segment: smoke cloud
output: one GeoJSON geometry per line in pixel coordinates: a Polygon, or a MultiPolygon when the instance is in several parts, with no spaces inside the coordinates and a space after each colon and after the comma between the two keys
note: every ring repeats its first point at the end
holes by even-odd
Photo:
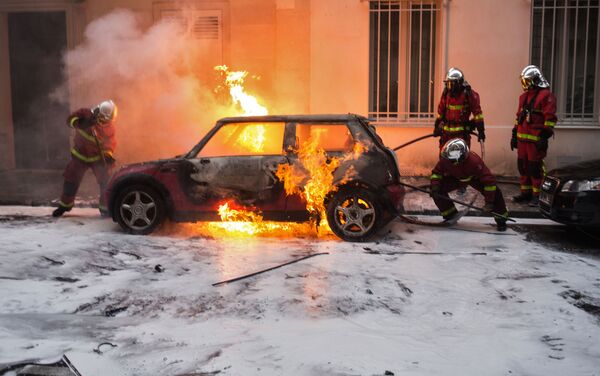
{"type": "Polygon", "coordinates": [[[113,99],[118,106],[116,158],[122,163],[169,157],[186,152],[213,126],[217,118],[236,115],[236,109],[232,107],[228,98],[219,97],[211,90],[218,85],[218,73],[205,67],[206,54],[192,37],[183,34],[176,24],[169,22],[159,22],[146,29],[142,29],[134,13],[126,10],[118,10],[90,23],[86,29],[83,43],[64,54],[64,63],[69,83],[55,91],[54,98],[70,104],[72,109],[93,106],[105,99],[113,99]],[[72,96],[68,97],[69,85],[72,96]]]}

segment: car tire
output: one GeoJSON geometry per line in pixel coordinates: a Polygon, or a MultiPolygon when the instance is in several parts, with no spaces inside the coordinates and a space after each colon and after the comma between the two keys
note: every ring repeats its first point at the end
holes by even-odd
{"type": "Polygon", "coordinates": [[[328,223],[331,229],[337,236],[343,240],[353,242],[363,242],[368,240],[376,234],[386,222],[384,210],[376,195],[372,192],[364,188],[356,187],[351,188],[343,188],[333,196],[327,207],[327,217],[328,223]]]}
{"type": "Polygon", "coordinates": [[[154,189],[145,185],[133,185],[122,190],[118,195],[115,201],[114,210],[118,224],[128,233],[136,235],[144,235],[152,233],[165,220],[165,205],[162,196],[154,189]]]}

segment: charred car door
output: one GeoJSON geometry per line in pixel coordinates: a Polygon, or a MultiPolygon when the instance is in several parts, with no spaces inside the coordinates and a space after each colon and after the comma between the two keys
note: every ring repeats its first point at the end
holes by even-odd
{"type": "Polygon", "coordinates": [[[237,205],[260,211],[265,218],[276,218],[284,214],[286,201],[283,186],[276,177],[276,172],[280,164],[290,163],[283,151],[285,123],[274,122],[272,123],[231,123],[222,125],[213,135],[194,158],[189,159],[184,178],[186,194],[197,206],[197,211],[214,213],[220,204],[233,200],[237,205]]]}

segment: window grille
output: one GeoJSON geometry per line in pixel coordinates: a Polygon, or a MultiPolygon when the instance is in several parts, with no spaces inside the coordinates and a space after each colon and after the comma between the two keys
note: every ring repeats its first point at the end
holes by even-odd
{"type": "Polygon", "coordinates": [[[546,77],[550,81],[551,87],[557,98],[557,115],[559,119],[559,125],[599,125],[599,107],[600,97],[599,88],[599,52],[600,48],[599,7],[600,0],[532,0],[531,63],[539,66],[546,77]]]}
{"type": "Polygon", "coordinates": [[[369,86],[369,116],[381,123],[411,123],[430,122],[434,119],[435,75],[439,6],[437,1],[429,0],[370,0],[370,43],[369,86]]]}
{"type": "Polygon", "coordinates": [[[221,40],[221,16],[220,11],[204,11],[200,10],[196,11],[189,11],[164,9],[159,13],[162,20],[176,24],[183,34],[189,34],[198,39],[221,40]]]}

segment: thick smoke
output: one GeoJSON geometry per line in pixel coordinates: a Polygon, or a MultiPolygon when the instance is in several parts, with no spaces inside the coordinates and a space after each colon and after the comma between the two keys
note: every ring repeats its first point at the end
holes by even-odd
{"type": "Polygon", "coordinates": [[[116,123],[118,144],[116,154],[118,160],[123,163],[168,157],[188,151],[210,128],[219,117],[236,114],[225,101],[218,101],[212,89],[217,83],[217,74],[212,70],[206,68],[206,54],[192,37],[183,34],[176,24],[167,22],[156,23],[146,30],[142,30],[134,14],[125,10],[119,10],[90,23],[85,31],[83,44],[65,53],[64,62],[69,83],[55,92],[55,97],[66,99],[69,84],[71,95],[68,99],[72,108],[89,107],[105,99],[113,99],[119,108],[116,123]]]}

